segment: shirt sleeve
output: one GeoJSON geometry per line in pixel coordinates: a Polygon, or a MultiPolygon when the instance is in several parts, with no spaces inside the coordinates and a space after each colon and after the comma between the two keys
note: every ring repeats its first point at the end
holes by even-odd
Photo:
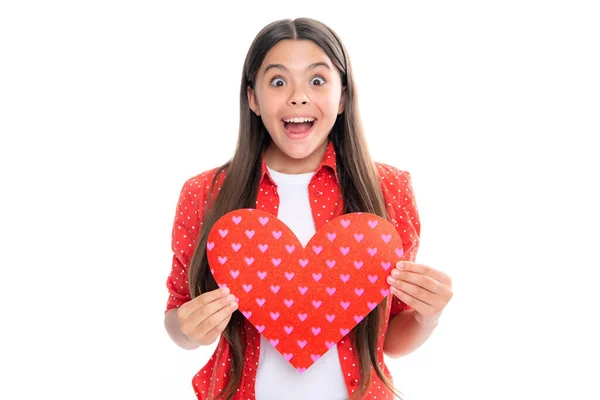
{"type": "MultiPolygon", "coordinates": [[[[412,184],[411,174],[407,171],[402,171],[392,167],[386,166],[387,191],[392,193],[391,199],[392,221],[402,240],[405,259],[414,263],[417,254],[420,242],[420,220],[412,184]]],[[[399,313],[406,310],[410,310],[413,308],[392,295],[392,302],[390,314],[390,319],[399,313]]]]}
{"type": "Polygon", "coordinates": [[[172,267],[166,282],[169,295],[167,301],[165,313],[173,308],[179,307],[191,299],[188,281],[188,267],[194,252],[202,223],[201,219],[204,209],[204,195],[206,183],[205,175],[201,174],[186,181],[181,190],[176,208],[172,232],[172,267]]]}

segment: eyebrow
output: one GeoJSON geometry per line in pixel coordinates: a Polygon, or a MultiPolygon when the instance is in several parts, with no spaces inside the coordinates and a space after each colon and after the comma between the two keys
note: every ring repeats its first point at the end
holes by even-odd
{"type": "MultiPolygon", "coordinates": [[[[320,61],[322,62],[318,62],[310,64],[306,69],[306,70],[313,69],[319,66],[323,66],[330,70],[331,70],[331,67],[326,62],[320,61]]],[[[265,69],[263,73],[264,76],[270,68],[278,68],[288,72],[290,71],[283,65],[281,64],[269,64],[265,69]]]]}

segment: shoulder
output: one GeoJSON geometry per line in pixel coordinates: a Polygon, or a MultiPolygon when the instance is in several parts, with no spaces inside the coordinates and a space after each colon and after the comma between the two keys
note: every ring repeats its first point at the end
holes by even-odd
{"type": "Polygon", "coordinates": [[[222,166],[218,166],[208,170],[206,170],[188,178],[184,183],[182,187],[181,192],[182,196],[188,196],[196,198],[204,198],[210,187],[215,177],[222,166]]]}
{"type": "Polygon", "coordinates": [[[375,162],[379,177],[380,184],[385,195],[387,196],[390,192],[394,194],[399,192],[404,193],[408,191],[412,192],[411,181],[411,175],[409,171],[399,169],[399,168],[380,162],[375,162]]]}
{"type": "Polygon", "coordinates": [[[407,171],[382,163],[376,163],[379,174],[379,177],[388,213],[388,218],[394,225],[402,239],[404,251],[407,255],[406,259],[410,261],[414,261],[419,246],[420,238],[420,218],[411,181],[411,174],[407,171]]]}
{"type": "Polygon", "coordinates": [[[398,222],[404,220],[417,226],[419,225],[419,219],[417,207],[411,179],[411,174],[407,171],[382,163],[376,163],[377,165],[382,192],[385,200],[386,206],[391,213],[391,217],[398,222]]]}
{"type": "Polygon", "coordinates": [[[405,170],[402,170],[396,167],[380,162],[375,162],[375,164],[377,168],[380,175],[382,174],[393,177],[404,178],[407,176],[410,176],[409,172],[405,170]]]}

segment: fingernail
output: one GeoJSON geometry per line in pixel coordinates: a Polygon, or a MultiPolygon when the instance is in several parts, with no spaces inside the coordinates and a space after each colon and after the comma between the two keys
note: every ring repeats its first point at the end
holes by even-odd
{"type": "Polygon", "coordinates": [[[231,294],[227,296],[227,300],[229,301],[233,301],[235,300],[235,296],[232,294],[231,294]]]}
{"type": "Polygon", "coordinates": [[[397,269],[393,269],[395,270],[392,270],[391,274],[393,277],[398,278],[400,275],[399,271],[397,269]]]}
{"type": "Polygon", "coordinates": [[[397,268],[400,269],[402,269],[404,266],[402,262],[398,262],[397,264],[397,268]]]}
{"type": "Polygon", "coordinates": [[[229,294],[230,290],[228,287],[226,287],[222,289],[223,294],[225,295],[229,294]]]}

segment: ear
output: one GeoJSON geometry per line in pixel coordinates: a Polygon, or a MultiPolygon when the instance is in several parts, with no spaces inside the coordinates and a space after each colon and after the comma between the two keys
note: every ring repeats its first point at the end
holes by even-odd
{"type": "Polygon", "coordinates": [[[338,114],[342,114],[344,110],[345,106],[346,98],[345,92],[346,94],[346,86],[343,86],[342,89],[338,110],[338,114]]]}
{"type": "Polygon", "coordinates": [[[255,91],[249,86],[247,88],[247,94],[249,106],[254,113],[258,116],[260,116],[260,111],[256,97],[255,91]]]}

